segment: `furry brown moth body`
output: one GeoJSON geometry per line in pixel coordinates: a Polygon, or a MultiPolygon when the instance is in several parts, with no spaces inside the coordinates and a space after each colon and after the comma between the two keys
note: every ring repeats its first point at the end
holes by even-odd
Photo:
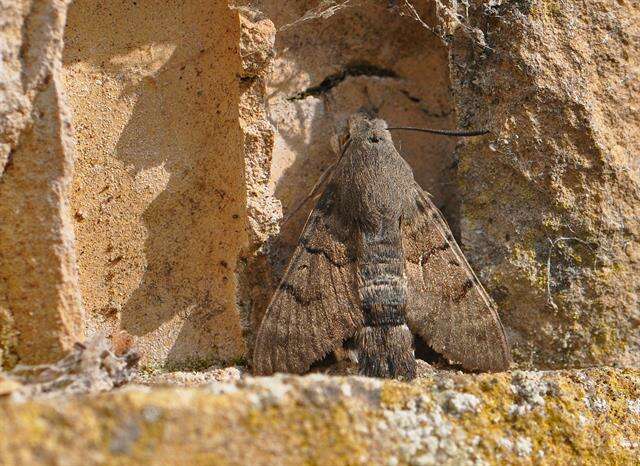
{"type": "Polygon", "coordinates": [[[505,335],[494,304],[471,269],[439,211],[415,181],[411,169],[397,151],[384,121],[356,113],[350,117],[340,157],[321,196],[309,217],[283,279],[274,295],[259,329],[252,364],[257,375],[278,372],[304,373],[314,363],[349,340],[355,342],[359,371],[366,376],[414,378],[416,368],[413,347],[413,335],[420,337],[434,350],[469,370],[497,371],[507,369],[511,359],[505,335]]]}

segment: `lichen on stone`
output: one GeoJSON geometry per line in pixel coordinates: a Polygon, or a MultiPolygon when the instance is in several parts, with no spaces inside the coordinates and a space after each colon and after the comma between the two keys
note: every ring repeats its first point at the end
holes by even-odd
{"type": "Polygon", "coordinates": [[[214,381],[197,388],[131,386],[104,394],[66,398],[63,403],[53,400],[33,401],[18,405],[0,399],[0,416],[11,421],[0,425],[0,457],[9,459],[43,454],[52,459],[64,457],[67,465],[86,464],[87,455],[99,455],[106,464],[126,457],[130,464],[143,464],[178,454],[185,462],[225,464],[428,465],[527,464],[631,464],[638,457],[640,380],[639,371],[597,367],[593,369],[502,374],[465,374],[442,370],[424,376],[411,383],[379,380],[353,376],[341,377],[316,374],[302,377],[286,375],[258,378],[247,376],[234,380],[214,381]],[[514,414],[513,405],[529,407],[514,414]],[[45,431],[50,438],[42,443],[45,431]]]}

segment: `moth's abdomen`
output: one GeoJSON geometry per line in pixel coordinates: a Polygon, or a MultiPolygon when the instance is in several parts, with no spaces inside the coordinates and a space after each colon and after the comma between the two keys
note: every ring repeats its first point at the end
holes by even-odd
{"type": "Polygon", "coordinates": [[[356,335],[356,340],[358,360],[358,366],[360,374],[371,377],[394,378],[402,377],[406,380],[412,380],[415,376],[416,365],[412,347],[413,343],[413,336],[406,324],[393,326],[365,327],[358,331],[356,335]]]}
{"type": "Polygon", "coordinates": [[[403,377],[409,379],[415,376],[415,362],[412,345],[413,337],[406,324],[405,312],[407,283],[404,271],[405,264],[398,222],[391,222],[374,232],[361,232],[358,247],[359,296],[364,318],[364,326],[356,336],[359,371],[364,375],[378,377],[403,377]]]}
{"type": "Polygon", "coordinates": [[[359,292],[361,303],[364,313],[365,325],[375,326],[390,325],[400,325],[405,323],[404,309],[406,302],[406,280],[404,272],[404,259],[400,242],[399,232],[387,232],[383,231],[375,234],[362,233],[362,241],[358,260],[359,264],[359,292]]]}

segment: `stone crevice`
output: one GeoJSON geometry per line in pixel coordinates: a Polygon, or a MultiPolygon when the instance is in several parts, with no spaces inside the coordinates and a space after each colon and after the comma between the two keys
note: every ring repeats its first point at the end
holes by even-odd
{"type": "Polygon", "coordinates": [[[317,97],[329,92],[349,77],[357,77],[361,76],[396,79],[400,78],[396,72],[391,69],[381,67],[365,62],[348,64],[341,70],[326,77],[317,85],[309,87],[299,92],[292,96],[286,99],[290,101],[302,100],[308,97],[317,97]]]}

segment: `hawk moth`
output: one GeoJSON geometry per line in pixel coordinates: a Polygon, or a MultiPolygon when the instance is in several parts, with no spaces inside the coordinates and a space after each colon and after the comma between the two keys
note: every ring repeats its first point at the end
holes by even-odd
{"type": "Polygon", "coordinates": [[[355,344],[359,373],[368,376],[414,378],[416,366],[413,345],[414,334],[438,353],[470,370],[497,371],[508,369],[511,359],[508,344],[494,304],[467,262],[444,219],[429,197],[414,180],[412,170],[395,148],[386,122],[357,112],[350,117],[339,157],[323,192],[309,216],[284,276],[268,307],[258,332],[253,360],[254,373],[267,375],[276,372],[304,373],[314,363],[349,340],[355,344]]]}

